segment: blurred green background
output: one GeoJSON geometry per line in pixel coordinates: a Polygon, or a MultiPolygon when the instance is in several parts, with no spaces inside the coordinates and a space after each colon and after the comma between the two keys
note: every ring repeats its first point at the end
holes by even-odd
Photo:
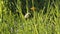
{"type": "Polygon", "coordinates": [[[60,0],[0,0],[0,34],[60,34],[60,0]],[[24,17],[24,15],[28,12],[30,12],[31,13],[33,17],[29,18],[27,18],[27,21],[24,17]],[[35,10],[34,10],[30,8],[35,7],[35,10]]]}

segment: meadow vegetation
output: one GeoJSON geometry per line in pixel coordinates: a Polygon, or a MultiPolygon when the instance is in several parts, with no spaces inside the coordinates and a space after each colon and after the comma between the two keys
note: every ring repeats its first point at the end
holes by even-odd
{"type": "Polygon", "coordinates": [[[60,0],[0,0],[0,34],[60,34],[60,0]],[[27,21],[24,17],[24,15],[28,12],[29,12],[33,15],[32,16],[31,18],[27,18],[27,21]],[[35,9],[32,9],[30,8],[35,7],[35,9]]]}

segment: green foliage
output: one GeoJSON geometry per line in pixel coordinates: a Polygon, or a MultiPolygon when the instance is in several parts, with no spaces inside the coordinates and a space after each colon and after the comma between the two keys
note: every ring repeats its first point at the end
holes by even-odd
{"type": "Polygon", "coordinates": [[[60,1],[59,0],[56,0],[54,1],[54,0],[43,0],[43,1],[41,0],[39,1],[39,0],[32,0],[30,1],[30,0],[0,0],[0,34],[60,34],[60,7],[59,6],[60,6],[60,1]],[[33,14],[33,17],[29,19],[30,18],[26,19],[24,18],[24,15],[22,14],[22,11],[27,12],[31,11],[31,13],[33,14]],[[36,8],[36,10],[30,10],[30,8],[35,7],[36,8]],[[39,4],[39,3],[41,3],[39,4]],[[41,4],[41,5],[40,4],[41,4]],[[43,5],[43,6],[42,6],[43,5]],[[19,14],[18,14],[19,13],[19,14]]]}

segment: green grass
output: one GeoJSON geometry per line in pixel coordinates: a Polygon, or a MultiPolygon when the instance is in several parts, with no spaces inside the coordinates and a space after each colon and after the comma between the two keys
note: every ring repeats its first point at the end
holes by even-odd
{"type": "MultiPolygon", "coordinates": [[[[17,4],[16,5],[18,9],[15,11],[20,13],[19,17],[18,14],[13,14],[12,12],[7,6],[8,0],[3,0],[7,2],[7,3],[5,3],[1,0],[0,0],[1,4],[0,2],[0,34],[60,34],[60,9],[59,11],[60,7],[59,9],[60,1],[58,0],[56,0],[54,4],[55,8],[51,5],[50,6],[50,2],[48,0],[47,3],[48,1],[47,6],[47,12],[44,14],[45,9],[44,11],[45,7],[42,8],[44,9],[40,9],[39,12],[35,11],[33,12],[33,16],[30,20],[28,17],[27,21],[25,18],[24,20],[24,15],[22,13],[22,9],[21,5],[22,7],[21,1],[17,0],[17,4]]],[[[26,0],[26,7],[27,13],[29,11],[28,2],[29,4],[28,0],[26,0]]],[[[32,6],[34,6],[34,1],[32,1],[32,6]]],[[[44,6],[45,6],[45,5],[44,4],[44,6]]]]}

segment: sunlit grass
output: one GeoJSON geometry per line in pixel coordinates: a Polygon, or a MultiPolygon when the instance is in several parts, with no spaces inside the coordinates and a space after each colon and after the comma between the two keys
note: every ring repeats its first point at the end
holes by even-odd
{"type": "MultiPolygon", "coordinates": [[[[51,4],[50,6],[50,2],[48,0],[47,8],[46,12],[47,11],[44,15],[44,11],[46,10],[43,10],[47,7],[44,6],[42,10],[41,8],[39,12],[38,12],[34,9],[32,9],[33,11],[33,16],[30,20],[30,18],[26,19],[25,18],[23,14],[22,13],[22,9],[21,5],[22,7],[21,1],[17,0],[17,4],[16,5],[17,9],[16,12],[19,12],[19,16],[18,14],[13,14],[11,10],[4,5],[6,4],[0,3],[0,34],[60,34],[60,11],[59,13],[60,9],[59,11],[59,5],[60,1],[59,0],[54,3],[54,7],[55,6],[54,8],[51,4]],[[4,9],[3,10],[3,8],[4,8],[4,9]]],[[[34,0],[32,0],[32,7],[31,8],[28,8],[28,2],[29,4],[28,0],[26,0],[26,9],[28,13],[29,9],[31,9],[33,6],[34,8],[34,0]]],[[[4,2],[2,1],[0,0],[0,2],[4,2]]],[[[7,1],[9,0],[5,0],[7,1]]],[[[37,9],[37,8],[36,7],[36,9],[37,9]]]]}

